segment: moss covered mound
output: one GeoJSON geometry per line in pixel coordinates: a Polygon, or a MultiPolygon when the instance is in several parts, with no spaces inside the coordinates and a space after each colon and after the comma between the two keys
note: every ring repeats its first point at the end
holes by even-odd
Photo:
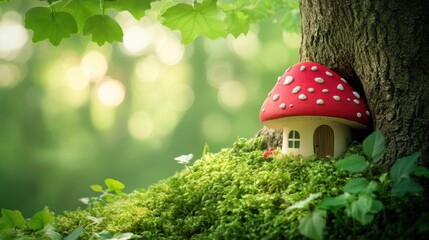
{"type": "MultiPolygon", "coordinates": [[[[98,233],[106,230],[112,233],[124,233],[129,232],[139,235],[143,239],[303,239],[298,230],[299,221],[308,210],[302,209],[287,211],[288,207],[301,200],[305,199],[312,193],[321,192],[325,196],[334,196],[341,193],[341,189],[351,177],[358,176],[336,170],[334,166],[335,160],[310,158],[310,159],[282,157],[281,158],[263,157],[263,151],[258,149],[261,144],[261,139],[252,140],[238,139],[233,148],[225,149],[215,154],[207,153],[189,169],[188,168],[146,190],[139,190],[122,197],[118,197],[109,203],[66,212],[56,216],[55,223],[57,231],[66,236],[79,226],[85,229],[81,238],[87,239],[94,233],[98,233]]],[[[337,216],[329,216],[325,236],[332,239],[365,238],[397,239],[403,237],[419,236],[418,229],[413,229],[414,220],[422,221],[421,215],[429,209],[428,204],[417,197],[411,197],[400,199],[384,197],[385,207],[384,214],[377,215],[375,221],[368,226],[361,226],[342,213],[337,216]]]]}

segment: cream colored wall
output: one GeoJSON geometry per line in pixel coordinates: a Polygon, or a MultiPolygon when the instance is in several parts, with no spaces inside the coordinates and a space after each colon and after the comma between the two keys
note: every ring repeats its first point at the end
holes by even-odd
{"type": "Polygon", "coordinates": [[[327,125],[331,127],[334,133],[334,157],[338,157],[345,151],[351,140],[351,132],[349,128],[343,124],[324,119],[310,118],[305,118],[300,120],[295,118],[290,121],[287,121],[283,130],[283,139],[282,152],[286,154],[292,154],[296,155],[300,154],[304,156],[310,156],[314,154],[313,143],[313,135],[317,127],[323,125],[327,125]],[[300,135],[300,148],[298,149],[288,147],[288,133],[293,130],[298,131],[300,135]]]}

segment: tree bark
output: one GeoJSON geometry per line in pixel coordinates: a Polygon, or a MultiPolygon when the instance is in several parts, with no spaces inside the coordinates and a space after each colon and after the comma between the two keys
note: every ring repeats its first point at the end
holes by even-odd
{"type": "Polygon", "coordinates": [[[351,0],[301,0],[300,6],[302,26],[301,60],[318,62],[334,70],[344,77],[366,100],[371,112],[374,125],[371,130],[378,129],[383,133],[386,139],[386,153],[382,165],[389,166],[395,159],[416,151],[422,151],[422,161],[427,165],[429,158],[429,106],[429,46],[429,0],[363,0],[359,1],[351,0]]]}

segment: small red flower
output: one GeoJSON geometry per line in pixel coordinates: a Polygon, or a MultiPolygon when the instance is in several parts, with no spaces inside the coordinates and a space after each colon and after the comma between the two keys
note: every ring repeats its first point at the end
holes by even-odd
{"type": "Polygon", "coordinates": [[[270,156],[276,149],[277,148],[272,147],[270,148],[266,151],[264,152],[263,157],[266,158],[270,156]]]}

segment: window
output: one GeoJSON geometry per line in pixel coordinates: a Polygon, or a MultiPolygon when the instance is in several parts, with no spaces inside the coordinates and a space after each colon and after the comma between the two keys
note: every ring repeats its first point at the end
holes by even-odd
{"type": "Polygon", "coordinates": [[[300,135],[298,131],[295,131],[293,130],[289,132],[288,139],[288,147],[291,148],[300,148],[300,135]]]}

